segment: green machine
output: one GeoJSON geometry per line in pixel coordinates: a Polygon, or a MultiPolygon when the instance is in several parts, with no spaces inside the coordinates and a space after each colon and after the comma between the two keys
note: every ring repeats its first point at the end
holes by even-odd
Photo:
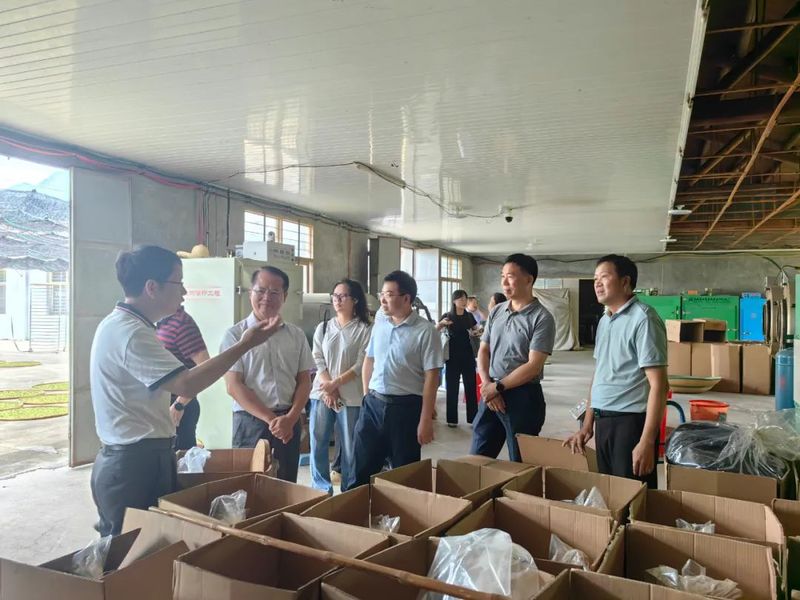
{"type": "Polygon", "coordinates": [[[739,339],[739,296],[717,295],[701,296],[685,295],[682,301],[682,319],[688,320],[697,319],[713,319],[725,321],[727,325],[726,340],[731,341],[739,339]]]}
{"type": "Polygon", "coordinates": [[[663,321],[670,320],[677,320],[681,318],[682,297],[678,295],[651,295],[638,292],[637,296],[640,301],[654,308],[663,321]]]}

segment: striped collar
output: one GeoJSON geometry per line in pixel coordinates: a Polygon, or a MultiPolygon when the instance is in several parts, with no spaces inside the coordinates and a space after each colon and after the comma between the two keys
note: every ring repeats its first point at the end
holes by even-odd
{"type": "Polygon", "coordinates": [[[148,326],[153,329],[155,329],[155,325],[151,322],[140,312],[131,305],[123,302],[118,302],[115,307],[115,309],[126,313],[131,315],[140,320],[148,326]]]}

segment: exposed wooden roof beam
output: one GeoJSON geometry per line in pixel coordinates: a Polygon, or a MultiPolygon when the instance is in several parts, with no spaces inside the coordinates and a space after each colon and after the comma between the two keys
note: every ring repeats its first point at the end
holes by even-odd
{"type": "Polygon", "coordinates": [[[731,244],[731,247],[735,246],[754,233],[774,217],[789,208],[800,199],[800,189],[799,189],[780,205],[771,211],[755,225],[731,244]]]}

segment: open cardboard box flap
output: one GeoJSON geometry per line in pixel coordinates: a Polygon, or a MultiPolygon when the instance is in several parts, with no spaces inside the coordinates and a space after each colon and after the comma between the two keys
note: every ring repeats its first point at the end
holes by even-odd
{"type": "MultiPolygon", "coordinates": [[[[175,600],[259,600],[263,598],[274,598],[283,600],[310,599],[317,597],[316,588],[321,577],[335,569],[334,565],[321,560],[302,556],[234,537],[229,536],[181,556],[175,566],[175,600]]],[[[359,558],[371,555],[390,546],[389,537],[383,533],[349,525],[286,513],[282,513],[248,527],[248,531],[300,544],[313,548],[359,558]]]]}
{"type": "Polygon", "coordinates": [[[780,552],[784,545],[784,532],[780,522],[772,509],[760,503],[703,494],[673,490],[647,490],[644,495],[637,497],[631,507],[631,521],[641,521],[675,527],[677,518],[693,523],[703,523],[710,521],[715,524],[715,535],[722,535],[755,542],[768,544],[780,552]]]}
{"type": "Polygon", "coordinates": [[[0,559],[0,600],[43,600],[57,597],[64,600],[140,600],[144,598],[155,600],[171,600],[173,563],[176,558],[188,551],[188,546],[182,541],[168,545],[126,566],[121,566],[140,533],[138,529],[116,536],[112,540],[105,566],[106,573],[99,580],[71,574],[73,556],[77,551],[50,561],[40,566],[27,565],[6,559],[0,559]]]}
{"type": "Polygon", "coordinates": [[[698,600],[704,597],[671,589],[665,587],[603,574],[577,570],[573,569],[562,573],[546,588],[536,596],[536,600],[580,600],[591,599],[614,600],[698,600]]]}
{"type": "Polygon", "coordinates": [[[767,477],[686,467],[666,463],[666,489],[671,490],[678,490],[720,496],[761,503],[770,506],[773,499],[785,496],[787,487],[788,473],[782,480],[767,477]]]}
{"type": "Polygon", "coordinates": [[[523,463],[551,467],[559,467],[573,470],[597,472],[597,461],[594,449],[586,448],[585,454],[574,453],[568,448],[563,446],[563,440],[521,434],[517,434],[516,438],[519,446],[523,463]]]}

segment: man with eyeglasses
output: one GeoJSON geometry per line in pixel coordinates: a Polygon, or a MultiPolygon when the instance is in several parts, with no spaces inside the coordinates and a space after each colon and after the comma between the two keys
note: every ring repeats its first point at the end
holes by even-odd
{"type": "Polygon", "coordinates": [[[362,369],[365,396],[354,433],[355,442],[352,475],[344,484],[345,490],[369,483],[370,477],[381,470],[388,457],[392,469],[420,460],[422,446],[433,441],[433,412],[443,360],[441,341],[434,324],[420,317],[411,307],[417,295],[417,285],[413,277],[402,271],[393,271],[384,278],[380,299],[385,318],[375,320],[362,369]]]}
{"type": "Polygon", "coordinates": [[[246,352],[264,342],[276,331],[280,323],[279,318],[273,317],[254,322],[227,351],[189,369],[159,342],[154,323],[178,310],[186,292],[183,286],[181,260],[175,253],[157,246],[142,246],[132,251],[120,253],[115,265],[117,277],[126,297],[96,328],[90,356],[90,383],[97,433],[102,445],[94,464],[91,476],[91,491],[99,516],[98,530],[102,536],[120,534],[126,507],[146,509],[157,503],[159,497],[176,490],[177,478],[174,444],[175,428],[170,415],[170,394],[192,398],[223,376],[230,366],[246,352]]]}
{"type": "MultiPolygon", "coordinates": [[[[300,416],[309,398],[312,385],[310,372],[314,367],[313,357],[304,332],[294,324],[283,323],[268,341],[247,353],[231,367],[225,377],[228,394],[233,398],[233,448],[253,448],[260,439],[268,439],[278,463],[277,478],[296,483],[299,464],[301,428],[300,416]]],[[[265,266],[252,273],[250,296],[252,312],[247,318],[229,329],[222,338],[221,351],[235,344],[252,324],[265,319],[278,318],[282,307],[288,297],[289,279],[286,273],[276,267],[265,266]]]]}

